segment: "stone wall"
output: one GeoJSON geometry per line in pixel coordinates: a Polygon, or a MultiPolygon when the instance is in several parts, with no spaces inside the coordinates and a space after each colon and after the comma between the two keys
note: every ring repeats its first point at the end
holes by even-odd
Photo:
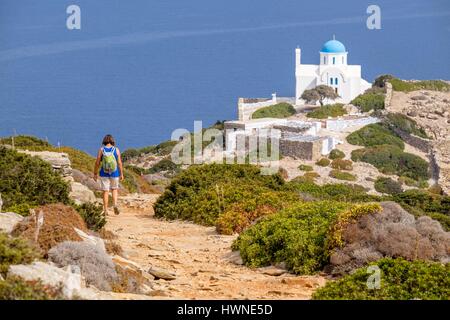
{"type": "Polygon", "coordinates": [[[283,156],[289,156],[295,159],[313,160],[317,160],[321,157],[322,139],[318,139],[313,141],[305,141],[290,139],[280,139],[280,154],[283,156]]]}
{"type": "Polygon", "coordinates": [[[386,91],[384,103],[385,105],[385,109],[390,107],[392,98],[393,92],[392,84],[388,82],[385,83],[386,91]]]}

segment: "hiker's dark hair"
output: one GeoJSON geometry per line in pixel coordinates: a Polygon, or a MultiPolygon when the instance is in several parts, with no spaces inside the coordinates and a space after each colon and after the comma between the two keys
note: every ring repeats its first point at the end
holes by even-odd
{"type": "Polygon", "coordinates": [[[105,146],[109,144],[113,145],[114,147],[115,145],[115,141],[112,135],[109,134],[107,135],[103,138],[102,144],[105,146]]]}

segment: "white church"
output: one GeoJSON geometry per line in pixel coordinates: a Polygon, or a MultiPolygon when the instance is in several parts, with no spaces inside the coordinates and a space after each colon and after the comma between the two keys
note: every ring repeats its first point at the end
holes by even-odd
{"type": "Polygon", "coordinates": [[[371,84],[361,77],[361,65],[347,65],[347,59],[348,53],[344,45],[333,37],[333,40],[327,41],[323,46],[320,52],[320,61],[319,65],[305,64],[301,64],[301,49],[296,47],[295,54],[295,61],[296,67],[295,71],[296,81],[296,90],[295,105],[302,105],[306,102],[300,97],[305,90],[312,89],[319,85],[327,85],[333,88],[340,98],[326,103],[337,102],[348,103],[356,97],[371,87],[371,84]]]}

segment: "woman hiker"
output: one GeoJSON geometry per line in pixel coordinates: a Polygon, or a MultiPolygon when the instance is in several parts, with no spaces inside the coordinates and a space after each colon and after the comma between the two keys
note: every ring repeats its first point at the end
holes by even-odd
{"type": "Polygon", "coordinates": [[[100,180],[101,188],[103,192],[103,200],[104,214],[108,215],[109,192],[112,191],[113,210],[117,216],[120,212],[117,203],[119,184],[119,180],[124,181],[123,166],[120,151],[119,149],[115,147],[115,141],[112,135],[107,134],[103,139],[102,146],[98,152],[94,172],[94,180],[98,181],[98,174],[100,175],[100,180]],[[100,174],[99,173],[100,168],[100,174]]]}

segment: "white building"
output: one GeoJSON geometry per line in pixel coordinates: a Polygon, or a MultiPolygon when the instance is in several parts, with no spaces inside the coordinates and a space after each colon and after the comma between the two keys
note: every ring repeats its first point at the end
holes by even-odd
{"type": "Polygon", "coordinates": [[[344,45],[337,40],[333,39],[325,43],[320,52],[320,65],[301,64],[301,49],[297,47],[296,52],[296,105],[301,105],[305,103],[301,96],[305,90],[312,89],[319,85],[327,85],[333,88],[340,97],[333,102],[348,103],[360,94],[371,87],[371,84],[361,78],[361,65],[347,65],[347,57],[348,53],[344,45]]]}

